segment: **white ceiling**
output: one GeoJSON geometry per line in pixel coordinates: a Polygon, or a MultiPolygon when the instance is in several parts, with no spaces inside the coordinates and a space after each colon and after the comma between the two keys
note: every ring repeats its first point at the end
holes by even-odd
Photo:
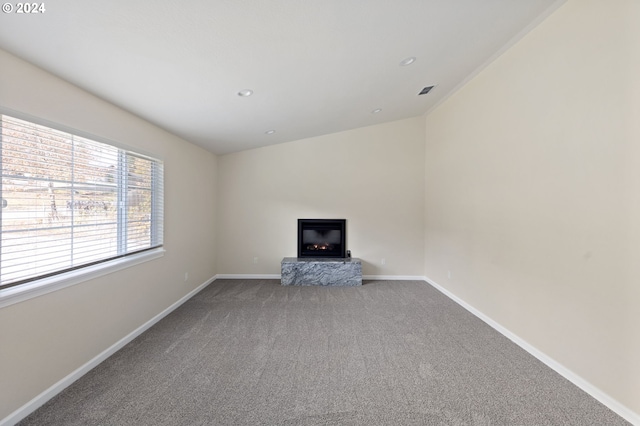
{"type": "Polygon", "coordinates": [[[1,14],[0,19],[0,47],[183,138],[218,154],[233,152],[422,115],[444,99],[498,53],[565,1],[553,0],[193,0],[58,0],[45,3],[46,12],[36,15],[1,14]],[[418,96],[422,87],[437,85],[428,95],[418,96]],[[255,91],[251,97],[240,97],[237,93],[245,88],[255,91]],[[401,59],[417,57],[411,66],[399,66],[401,59]],[[273,128],[276,134],[264,134],[273,128]],[[381,107],[379,114],[370,112],[381,107]]]}

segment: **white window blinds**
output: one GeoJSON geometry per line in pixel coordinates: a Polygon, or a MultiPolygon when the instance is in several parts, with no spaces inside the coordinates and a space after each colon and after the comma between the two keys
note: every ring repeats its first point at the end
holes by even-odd
{"type": "Polygon", "coordinates": [[[0,217],[0,289],[36,279],[162,246],[163,232],[163,165],[160,161],[106,144],[5,115],[0,115],[0,160],[2,167],[0,191],[2,202],[0,217]]]}

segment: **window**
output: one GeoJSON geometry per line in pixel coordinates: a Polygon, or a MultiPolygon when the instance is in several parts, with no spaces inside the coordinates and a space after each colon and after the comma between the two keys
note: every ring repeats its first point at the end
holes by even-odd
{"type": "Polygon", "coordinates": [[[2,206],[0,214],[0,290],[56,274],[161,247],[163,242],[163,165],[161,161],[97,141],[5,115],[0,115],[0,161],[2,168],[0,191],[2,206]]]}

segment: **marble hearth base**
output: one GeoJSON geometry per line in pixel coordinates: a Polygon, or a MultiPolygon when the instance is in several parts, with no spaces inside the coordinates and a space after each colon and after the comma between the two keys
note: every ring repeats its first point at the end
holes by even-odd
{"type": "Polygon", "coordinates": [[[358,286],[362,284],[362,267],[361,260],[356,258],[284,258],[281,264],[281,285],[291,285],[310,286],[314,285],[323,286],[358,286]]]}

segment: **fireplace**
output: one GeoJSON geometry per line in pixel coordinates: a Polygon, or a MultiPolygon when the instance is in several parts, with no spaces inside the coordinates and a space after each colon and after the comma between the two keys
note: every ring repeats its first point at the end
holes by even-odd
{"type": "Polygon", "coordinates": [[[298,258],[318,258],[322,257],[337,258],[346,258],[346,219],[298,219],[298,258]]]}

